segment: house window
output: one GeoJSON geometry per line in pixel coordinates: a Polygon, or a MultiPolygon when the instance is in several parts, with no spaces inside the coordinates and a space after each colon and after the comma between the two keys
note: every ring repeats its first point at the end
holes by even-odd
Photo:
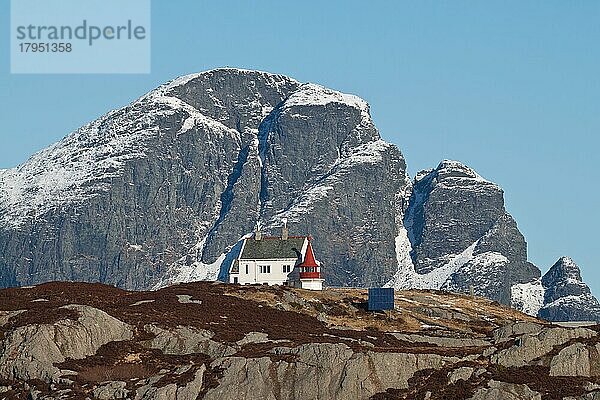
{"type": "Polygon", "coordinates": [[[283,273],[287,273],[291,272],[291,265],[283,265],[283,273]]]}
{"type": "Polygon", "coordinates": [[[245,266],[245,273],[248,274],[249,272],[249,267],[247,263],[245,266]]]}
{"type": "Polygon", "coordinates": [[[233,283],[236,284],[238,283],[238,277],[234,277],[233,279],[233,283]]]}
{"type": "Polygon", "coordinates": [[[270,273],[270,265],[259,265],[259,273],[270,273]]]}

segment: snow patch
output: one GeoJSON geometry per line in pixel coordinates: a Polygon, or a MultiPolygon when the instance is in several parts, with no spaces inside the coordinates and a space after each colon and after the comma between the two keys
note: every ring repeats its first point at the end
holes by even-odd
{"type": "Polygon", "coordinates": [[[164,287],[180,283],[199,281],[217,281],[221,266],[226,257],[226,253],[222,253],[213,263],[207,264],[197,260],[188,266],[180,261],[170,266],[166,275],[157,283],[152,288],[152,290],[157,290],[164,287]]]}
{"type": "Polygon", "coordinates": [[[501,190],[498,185],[484,178],[471,168],[458,161],[450,160],[443,160],[433,172],[438,177],[436,185],[449,186],[444,183],[450,183],[454,185],[458,184],[471,186],[476,184],[495,187],[499,190],[501,190]]]}
{"type": "Polygon", "coordinates": [[[135,244],[127,243],[126,247],[130,250],[135,252],[139,252],[142,251],[143,247],[143,245],[139,244],[135,244]]]}
{"type": "Polygon", "coordinates": [[[334,190],[333,186],[327,185],[317,185],[303,191],[301,195],[294,200],[291,206],[273,216],[269,222],[268,227],[277,226],[281,226],[283,223],[282,219],[286,218],[289,222],[294,223],[300,222],[300,217],[310,212],[314,207],[315,203],[327,197],[329,191],[334,190]]]}
{"type": "Polygon", "coordinates": [[[575,295],[570,295],[561,297],[549,303],[543,305],[544,308],[551,308],[566,305],[574,307],[578,307],[575,305],[580,304],[589,305],[592,300],[593,295],[585,293],[587,294],[575,295]]]}
{"type": "Polygon", "coordinates": [[[449,262],[444,265],[425,274],[420,274],[416,272],[413,265],[406,262],[406,255],[407,247],[409,243],[406,233],[401,233],[396,239],[396,254],[399,266],[398,270],[395,275],[386,285],[388,287],[393,287],[400,290],[413,288],[416,289],[440,289],[453,274],[466,264],[473,259],[473,253],[479,241],[476,241],[461,253],[453,256],[449,262]]]}
{"type": "Polygon", "coordinates": [[[220,122],[204,115],[188,103],[176,97],[170,96],[167,93],[166,88],[161,87],[147,94],[144,99],[149,100],[157,104],[163,104],[170,108],[173,112],[178,111],[184,111],[188,116],[184,121],[178,133],[180,134],[185,133],[197,127],[201,128],[206,132],[215,133],[220,139],[226,135],[236,138],[240,136],[239,132],[226,126],[220,122]]]}
{"type": "Polygon", "coordinates": [[[141,300],[132,304],[130,304],[131,307],[135,306],[139,306],[139,305],[151,303],[155,302],[155,300],[153,299],[149,299],[145,300],[141,300]]]}
{"type": "Polygon", "coordinates": [[[413,262],[410,253],[412,249],[411,244],[409,240],[407,231],[403,225],[399,229],[399,233],[395,239],[395,244],[396,256],[398,267],[398,272],[403,271],[402,275],[410,275],[411,271],[414,272],[415,270],[413,262]]]}
{"type": "Polygon", "coordinates": [[[512,285],[511,288],[511,307],[512,307],[529,315],[533,316],[537,316],[544,303],[544,299],[545,289],[542,284],[540,279],[531,282],[512,285]]]}
{"type": "Polygon", "coordinates": [[[369,108],[367,102],[357,96],[343,93],[329,89],[317,84],[309,83],[303,85],[288,98],[284,104],[284,109],[296,106],[323,106],[332,103],[338,103],[348,105],[361,111],[361,114],[368,114],[369,108]]]}
{"type": "Polygon", "coordinates": [[[346,157],[341,158],[334,164],[333,168],[339,167],[342,168],[348,168],[357,164],[376,164],[383,161],[382,154],[392,145],[380,139],[378,140],[369,142],[358,146],[354,148],[352,154],[346,157]]]}
{"type": "Polygon", "coordinates": [[[202,304],[202,301],[200,300],[193,300],[191,295],[183,294],[177,294],[176,297],[178,298],[178,302],[184,304],[202,304]]]}
{"type": "MultiPolygon", "coordinates": [[[[208,236],[208,234],[199,240],[188,252],[189,253],[168,267],[167,271],[163,276],[152,288],[152,290],[157,290],[164,287],[180,283],[199,281],[214,281],[218,280],[223,264],[231,256],[237,257],[238,253],[234,250],[236,246],[219,255],[217,259],[212,263],[205,263],[197,259],[203,252],[208,236]],[[190,258],[195,261],[189,263],[190,258]]],[[[251,237],[254,233],[246,233],[237,243],[239,244],[244,239],[251,237]]],[[[197,231],[205,230],[202,226],[197,231]]]]}

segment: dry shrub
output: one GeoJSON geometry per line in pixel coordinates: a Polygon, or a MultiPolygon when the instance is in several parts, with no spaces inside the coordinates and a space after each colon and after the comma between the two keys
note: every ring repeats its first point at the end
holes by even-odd
{"type": "Polygon", "coordinates": [[[144,365],[136,363],[122,363],[124,364],[108,365],[94,365],[79,371],[78,375],[83,380],[90,382],[121,381],[126,381],[134,378],[143,379],[150,377],[152,375],[152,371],[145,367],[144,365]]]}

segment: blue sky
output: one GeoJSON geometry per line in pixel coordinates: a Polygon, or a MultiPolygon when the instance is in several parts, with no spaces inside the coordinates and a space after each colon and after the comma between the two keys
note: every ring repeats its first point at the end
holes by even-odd
{"type": "Polygon", "coordinates": [[[161,83],[176,76],[222,66],[232,66],[276,72],[358,95],[370,102],[372,114],[383,138],[398,145],[405,155],[411,175],[421,169],[435,167],[442,158],[458,159],[504,187],[508,211],[515,217],[529,244],[529,258],[545,272],[562,254],[574,257],[595,294],[600,294],[600,258],[598,240],[600,193],[598,178],[600,130],[600,2],[596,1],[326,1],[172,1],[152,2],[152,73],[139,75],[11,75],[8,56],[9,1],[0,1],[0,24],[2,28],[0,76],[0,168],[12,167],[26,160],[30,154],[58,140],[72,130],[114,108],[122,106],[161,83]]]}

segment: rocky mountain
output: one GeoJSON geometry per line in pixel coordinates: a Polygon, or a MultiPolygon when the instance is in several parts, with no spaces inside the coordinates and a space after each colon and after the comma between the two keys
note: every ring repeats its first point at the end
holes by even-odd
{"type": "Polygon", "coordinates": [[[551,320],[597,320],[600,313],[600,305],[598,301],[591,293],[590,289],[582,280],[579,268],[572,259],[565,257],[561,257],[542,278],[541,283],[544,289],[544,304],[539,312],[539,316],[551,320]]]}
{"type": "Polygon", "coordinates": [[[565,321],[565,320],[598,321],[600,314],[600,305],[598,301],[591,293],[590,289],[582,280],[579,268],[571,258],[563,257],[558,260],[542,278],[525,284],[513,286],[513,306],[520,309],[527,308],[527,312],[548,320],[565,321]]]}
{"type": "Polygon", "coordinates": [[[179,78],[156,89],[126,107],[110,113],[85,126],[18,167],[0,172],[0,286],[17,286],[55,280],[100,281],[127,288],[159,287],[173,282],[217,278],[220,271],[226,272],[240,238],[252,232],[259,222],[265,231],[279,230],[282,218],[289,219],[293,234],[313,234],[319,257],[328,267],[327,280],[332,285],[382,285],[395,272],[395,218],[408,182],[404,159],[396,147],[381,140],[363,100],[312,84],[302,84],[284,76],[234,69],[221,69],[179,78]]]}
{"type": "MultiPolygon", "coordinates": [[[[526,241],[505,209],[502,189],[459,162],[443,160],[436,169],[419,173],[413,182],[407,177],[405,160],[397,147],[382,140],[370,116],[368,104],[361,98],[283,76],[263,72],[224,68],[177,78],[146,94],[129,105],[100,117],[13,169],[0,170],[0,287],[21,286],[56,280],[102,282],[129,289],[159,288],[173,283],[224,278],[240,249],[240,239],[251,234],[258,225],[266,234],[278,234],[284,218],[289,221],[291,235],[311,235],[327,284],[334,286],[394,286],[398,288],[430,288],[475,293],[506,304],[523,304],[521,309],[531,312],[556,301],[550,294],[539,306],[518,296],[523,285],[534,285],[540,294],[539,269],[527,261],[526,241]]],[[[550,318],[568,318],[584,314],[553,312],[550,318]]],[[[600,319],[600,314],[589,314],[591,319],[600,319]]]]}
{"type": "Polygon", "coordinates": [[[412,192],[399,235],[396,239],[399,270],[388,284],[399,289],[418,288],[438,289],[466,293],[471,292],[510,305],[528,314],[555,321],[600,321],[600,310],[598,301],[581,278],[578,266],[569,257],[563,257],[541,278],[539,268],[527,261],[527,244],[511,215],[504,208],[503,190],[460,162],[444,160],[436,169],[419,173],[413,183],[412,192]]]}
{"type": "Polygon", "coordinates": [[[554,399],[591,400],[600,398],[600,339],[598,325],[566,326],[547,323],[483,298],[442,292],[415,290],[396,292],[396,309],[386,314],[366,311],[365,289],[333,289],[317,292],[281,287],[242,286],[203,282],[181,284],[150,292],[131,292],[100,284],[54,282],[31,287],[0,290],[0,397],[4,399],[178,399],[348,399],[511,400],[554,399]]]}
{"type": "Polygon", "coordinates": [[[504,208],[503,191],[495,184],[484,179],[471,169],[455,161],[444,161],[434,170],[421,172],[415,180],[404,220],[405,229],[398,241],[399,254],[399,269],[391,283],[398,288],[431,288],[467,292],[473,287],[476,293],[509,304],[511,297],[511,288],[514,284],[526,282],[541,275],[539,269],[527,261],[526,243],[515,222],[504,208]]]}

